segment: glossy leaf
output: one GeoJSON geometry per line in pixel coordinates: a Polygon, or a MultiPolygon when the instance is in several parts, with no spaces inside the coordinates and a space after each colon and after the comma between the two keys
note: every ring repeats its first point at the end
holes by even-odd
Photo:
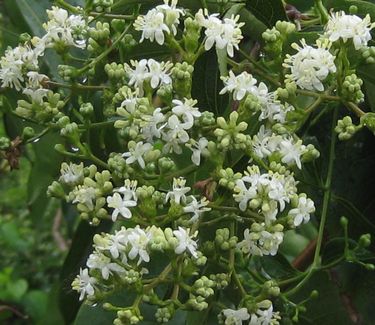
{"type": "Polygon", "coordinates": [[[246,8],[251,12],[261,21],[269,27],[275,26],[276,21],[281,20],[287,20],[282,0],[247,0],[246,3],[246,8]]]}

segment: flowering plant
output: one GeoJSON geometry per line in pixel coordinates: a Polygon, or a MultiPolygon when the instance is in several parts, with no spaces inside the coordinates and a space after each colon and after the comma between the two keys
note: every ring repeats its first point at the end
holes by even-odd
{"type": "MultiPolygon", "coordinates": [[[[68,276],[76,300],[85,302],[75,323],[85,322],[90,313],[104,313],[113,324],[181,323],[224,324],[285,324],[303,322],[307,307],[319,293],[313,286],[301,296],[312,278],[347,261],[370,270],[374,269],[369,252],[370,234],[360,234],[358,241],[348,239],[348,219],[340,218],[341,227],[331,241],[340,237],[339,254],[331,257],[324,252],[330,242],[324,236],[333,201],[334,162],[338,140],[350,140],[363,128],[375,132],[375,117],[365,102],[363,70],[374,66],[375,50],[371,45],[373,22],[355,6],[329,12],[320,0],[315,1],[307,15],[281,1],[266,2],[279,19],[267,16],[266,9],[249,2],[165,0],[156,4],[145,1],[102,0],[84,1],[80,6],[58,0],[47,12],[47,18],[39,35],[22,34],[18,45],[7,49],[0,61],[0,79],[8,114],[27,122],[16,142],[1,137],[1,150],[8,159],[14,149],[38,141],[51,134],[55,136],[55,149],[61,162],[60,173],[48,187],[48,195],[74,207],[81,221],[76,236],[88,236],[87,249],[81,249],[68,276]],[[296,248],[300,237],[311,244],[296,248]],[[16,93],[20,98],[14,104],[11,96],[16,93]]],[[[77,312],[73,307],[65,316],[67,321],[73,321],[77,312]]],[[[63,295],[72,295],[62,288],[63,295]]]]}

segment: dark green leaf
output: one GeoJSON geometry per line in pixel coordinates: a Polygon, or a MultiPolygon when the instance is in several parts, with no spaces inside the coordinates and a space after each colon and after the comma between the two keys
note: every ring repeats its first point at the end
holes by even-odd
{"type": "Polygon", "coordinates": [[[242,30],[243,34],[251,38],[260,42],[264,41],[263,40],[262,37],[262,33],[267,29],[267,25],[260,20],[248,10],[244,7],[240,12],[240,21],[245,23],[245,24],[242,28],[242,30]]]}
{"type": "Polygon", "coordinates": [[[287,20],[282,0],[247,0],[246,3],[246,8],[251,12],[261,21],[269,27],[273,27],[278,20],[287,20]]]}
{"type": "Polygon", "coordinates": [[[192,97],[198,100],[198,105],[202,111],[207,110],[213,112],[217,115],[222,115],[226,109],[228,104],[228,96],[218,94],[223,87],[223,83],[220,79],[220,75],[216,53],[212,50],[211,50],[200,57],[196,63],[193,76],[193,80],[192,97]]]}

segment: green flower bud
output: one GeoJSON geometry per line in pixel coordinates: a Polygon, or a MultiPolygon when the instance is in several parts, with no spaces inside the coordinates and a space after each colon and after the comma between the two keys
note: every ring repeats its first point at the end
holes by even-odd
{"type": "Polygon", "coordinates": [[[359,245],[360,246],[366,248],[370,246],[371,244],[371,235],[369,234],[362,234],[360,238],[358,243],[359,245]]]}
{"type": "Polygon", "coordinates": [[[0,137],[0,150],[7,150],[11,145],[11,140],[6,137],[0,137]]]}
{"type": "Polygon", "coordinates": [[[62,186],[59,182],[55,181],[53,181],[53,183],[49,186],[48,187],[47,191],[47,195],[53,197],[63,199],[65,199],[65,195],[66,197],[64,190],[62,186]]]}
{"type": "Polygon", "coordinates": [[[361,103],[364,99],[364,95],[361,89],[363,82],[356,74],[352,74],[350,75],[345,77],[342,87],[342,95],[344,99],[357,103],[361,103]]]}
{"type": "Polygon", "coordinates": [[[67,65],[59,65],[58,68],[58,73],[65,81],[69,82],[73,80],[77,75],[77,70],[75,67],[67,65]]]}
{"type": "Polygon", "coordinates": [[[361,117],[360,120],[360,125],[365,126],[371,131],[375,134],[375,113],[367,113],[361,117]]]}
{"type": "Polygon", "coordinates": [[[198,21],[190,17],[189,17],[185,19],[184,24],[185,27],[183,37],[184,46],[188,53],[195,54],[200,44],[199,39],[200,39],[200,35],[201,27],[198,21]]]}

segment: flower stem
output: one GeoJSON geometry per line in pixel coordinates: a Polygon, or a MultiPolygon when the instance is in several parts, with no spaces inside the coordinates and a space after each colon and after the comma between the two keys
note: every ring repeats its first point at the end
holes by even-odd
{"type": "Polygon", "coordinates": [[[334,130],[337,122],[338,112],[338,106],[334,110],[332,123],[331,130],[331,136],[329,156],[327,173],[326,180],[324,185],[324,189],[323,204],[320,223],[318,234],[317,241],[313,262],[309,270],[304,278],[292,289],[285,293],[286,297],[294,294],[300,290],[316,271],[320,270],[320,254],[322,245],[325,226],[328,214],[328,210],[330,202],[331,194],[331,188],[335,155],[336,135],[334,130]]]}

